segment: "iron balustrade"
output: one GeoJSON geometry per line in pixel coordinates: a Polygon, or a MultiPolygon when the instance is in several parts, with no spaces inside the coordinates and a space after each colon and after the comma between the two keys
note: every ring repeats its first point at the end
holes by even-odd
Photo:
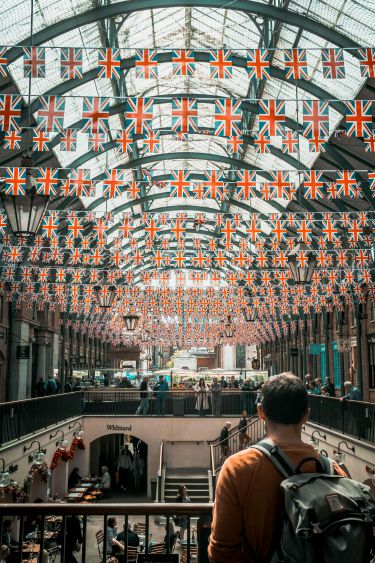
{"type": "MultiPolygon", "coordinates": [[[[47,527],[52,517],[56,519],[60,518],[57,534],[61,563],[69,563],[66,542],[67,519],[71,517],[80,517],[82,533],[81,563],[88,561],[87,553],[88,541],[95,541],[95,538],[88,538],[87,522],[89,517],[102,516],[103,518],[100,528],[103,532],[101,539],[102,543],[100,561],[106,563],[108,554],[107,549],[107,525],[109,516],[124,516],[125,529],[124,552],[122,562],[130,563],[135,561],[134,553],[130,553],[128,546],[128,527],[129,517],[137,516],[144,517],[144,552],[147,556],[153,552],[153,546],[150,536],[150,516],[158,517],[162,516],[166,518],[166,529],[169,529],[169,524],[174,516],[187,516],[187,540],[181,548],[185,551],[186,563],[194,562],[203,563],[208,561],[207,555],[208,539],[213,503],[161,503],[71,504],[67,503],[37,504],[14,504],[1,504],[0,521],[0,529],[3,529],[3,522],[10,517],[19,517],[18,536],[19,549],[11,560],[22,562],[24,554],[21,548],[25,540],[24,535],[24,528],[25,518],[39,518],[39,531],[37,539],[40,546],[38,560],[42,563],[46,554],[44,550],[48,551],[48,540],[47,527]],[[193,541],[191,519],[198,516],[196,542],[193,541]]],[[[170,541],[162,541],[157,544],[164,543],[163,552],[168,555],[171,553],[170,541]]],[[[165,535],[164,528],[162,534],[163,540],[165,535]]]]}
{"type": "Polygon", "coordinates": [[[19,439],[24,436],[81,415],[83,408],[83,396],[81,391],[63,394],[59,394],[43,397],[10,402],[0,404],[0,445],[19,439]]]}
{"type": "MultiPolygon", "coordinates": [[[[243,391],[235,389],[224,389],[218,394],[214,394],[208,389],[206,396],[206,409],[200,408],[198,393],[193,390],[171,389],[166,393],[151,391],[148,398],[147,413],[141,412],[141,416],[194,416],[198,415],[229,416],[239,416],[243,410],[247,410],[249,415],[255,413],[255,403],[257,395],[257,391],[243,391]]],[[[84,414],[91,415],[101,415],[124,416],[135,415],[141,402],[139,389],[115,389],[108,388],[97,390],[88,390],[84,392],[85,407],[84,414]]]]}
{"type": "Polygon", "coordinates": [[[310,412],[309,421],[338,432],[355,438],[373,443],[375,442],[375,403],[371,403],[360,401],[341,400],[337,398],[317,395],[309,395],[309,404],[310,412]]]}

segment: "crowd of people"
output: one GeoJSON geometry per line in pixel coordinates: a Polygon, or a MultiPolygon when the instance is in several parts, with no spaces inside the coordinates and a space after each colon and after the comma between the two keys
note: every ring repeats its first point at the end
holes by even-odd
{"type": "MultiPolygon", "coordinates": [[[[336,396],[335,388],[329,376],[327,376],[324,383],[323,382],[321,377],[317,377],[315,380],[310,374],[306,374],[304,380],[307,390],[308,394],[332,397],[336,396]]],[[[341,398],[341,400],[352,400],[363,401],[362,391],[354,385],[351,380],[344,381],[344,394],[341,398]]]]}
{"type": "MultiPolygon", "coordinates": [[[[57,394],[61,392],[61,384],[59,378],[52,375],[49,375],[46,381],[43,377],[39,377],[36,382],[34,388],[34,397],[42,397],[57,394]]],[[[80,381],[78,378],[69,377],[65,382],[63,390],[64,393],[68,393],[81,390],[81,386],[80,381]]]]}

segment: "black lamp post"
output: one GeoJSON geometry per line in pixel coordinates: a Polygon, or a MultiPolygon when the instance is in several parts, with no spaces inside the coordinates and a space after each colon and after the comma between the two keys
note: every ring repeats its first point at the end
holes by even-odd
{"type": "Polygon", "coordinates": [[[33,162],[30,156],[24,156],[21,161],[21,166],[26,168],[26,185],[25,194],[21,195],[15,195],[0,193],[0,197],[12,231],[15,235],[31,237],[36,235],[38,231],[47,208],[49,200],[49,196],[38,194],[36,188],[37,184],[32,171],[33,162]]]}
{"type": "Polygon", "coordinates": [[[316,263],[316,258],[307,245],[303,243],[298,243],[292,251],[289,252],[287,257],[289,266],[293,279],[296,284],[309,284],[311,281],[313,273],[315,269],[316,263]],[[298,256],[300,252],[306,254],[306,263],[298,265],[298,256]]]}
{"type": "Polygon", "coordinates": [[[115,297],[115,293],[116,287],[113,285],[102,284],[94,286],[94,289],[98,304],[101,308],[106,309],[110,308],[112,305],[115,297]]]}
{"type": "Polygon", "coordinates": [[[139,316],[135,315],[125,315],[123,319],[125,323],[126,329],[126,330],[130,332],[134,332],[136,329],[138,325],[140,318],[139,316]]]}
{"type": "Polygon", "coordinates": [[[257,316],[257,310],[248,306],[246,307],[244,307],[243,311],[244,317],[246,322],[250,323],[255,321],[257,316]]]}

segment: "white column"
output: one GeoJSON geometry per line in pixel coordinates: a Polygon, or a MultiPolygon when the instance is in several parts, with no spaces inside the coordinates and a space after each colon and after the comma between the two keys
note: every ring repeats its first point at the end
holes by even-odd
{"type": "Polygon", "coordinates": [[[225,369],[230,370],[235,369],[236,363],[236,351],[235,346],[225,345],[223,347],[223,369],[225,369]]]}

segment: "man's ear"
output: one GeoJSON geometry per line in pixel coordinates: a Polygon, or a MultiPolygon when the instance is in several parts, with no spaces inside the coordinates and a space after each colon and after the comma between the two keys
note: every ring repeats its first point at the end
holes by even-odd
{"type": "Polygon", "coordinates": [[[257,411],[260,418],[260,419],[265,420],[265,416],[263,408],[261,403],[258,403],[257,406],[257,411]]]}

